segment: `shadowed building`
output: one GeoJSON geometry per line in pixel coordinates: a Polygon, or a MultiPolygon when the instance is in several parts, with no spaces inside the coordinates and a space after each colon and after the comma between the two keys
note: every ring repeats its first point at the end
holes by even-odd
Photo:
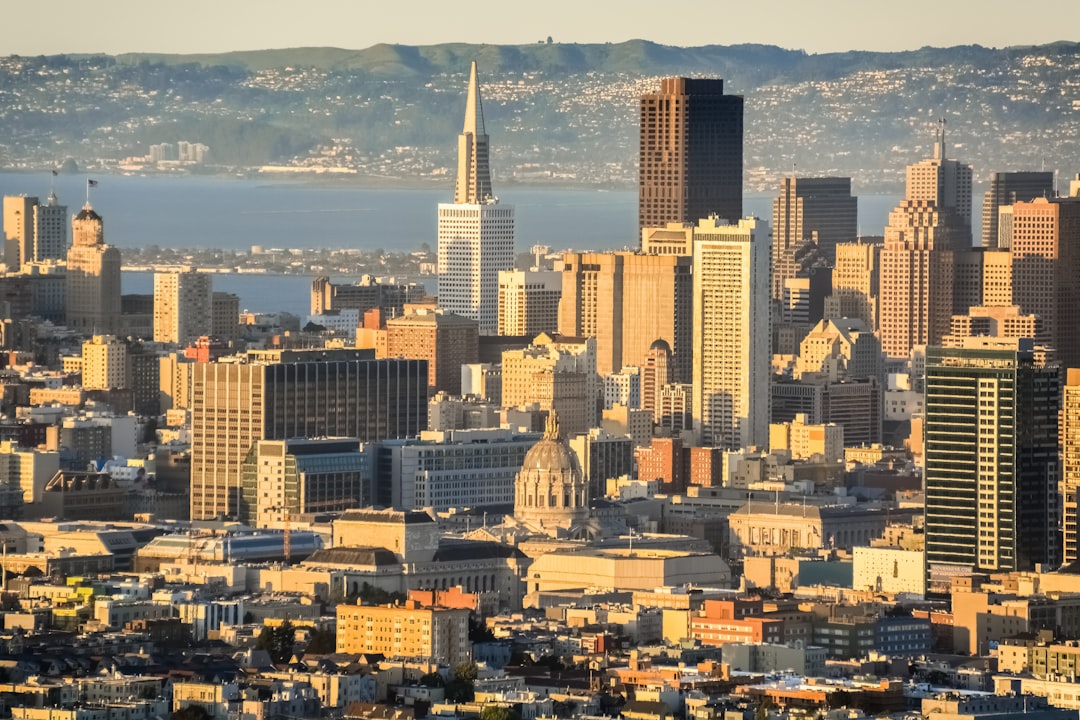
{"type": "Polygon", "coordinates": [[[669,223],[691,223],[714,214],[733,222],[742,217],[743,133],[743,100],[742,96],[724,95],[723,79],[697,79],[676,77],[662,79],[659,93],[647,93],[640,99],[639,180],[639,228],[663,228],[669,223]]]}
{"type": "Polygon", "coordinates": [[[1059,369],[1042,365],[1032,341],[998,338],[967,338],[959,348],[928,348],[925,375],[925,533],[927,567],[931,579],[958,571],[1010,572],[1034,570],[1037,564],[1056,566],[1060,559],[1058,540],[1058,423],[1059,369]]]}
{"type": "Polygon", "coordinates": [[[999,241],[999,215],[1001,207],[1010,206],[1017,202],[1027,202],[1040,197],[1049,198],[1055,195],[1054,172],[1032,172],[996,172],[991,174],[989,190],[985,192],[982,213],[982,248],[1001,248],[999,241]]]}
{"type": "Polygon", "coordinates": [[[855,242],[857,231],[857,198],[851,195],[851,179],[836,177],[807,178],[788,177],[781,180],[780,193],[773,203],[772,296],[775,301],[783,297],[785,280],[805,276],[806,269],[800,261],[799,249],[807,244],[815,245],[828,266],[832,266],[836,261],[836,245],[855,242]]]}

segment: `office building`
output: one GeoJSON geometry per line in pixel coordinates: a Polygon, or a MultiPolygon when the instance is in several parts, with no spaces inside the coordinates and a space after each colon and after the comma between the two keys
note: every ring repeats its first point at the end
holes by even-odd
{"type": "Polygon", "coordinates": [[[23,259],[23,264],[30,262],[42,262],[65,259],[68,247],[67,234],[68,211],[66,205],[60,205],[57,196],[51,191],[45,204],[35,204],[33,211],[33,248],[29,257],[23,259]]]}
{"type": "Polygon", "coordinates": [[[771,328],[768,289],[769,265],[769,226],[759,219],[743,219],[732,225],[714,218],[700,221],[695,231],[695,248],[693,271],[693,371],[692,375],[694,432],[699,445],[734,450],[751,446],[762,446],[768,441],[771,328]]]}
{"type": "Polygon", "coordinates": [[[39,201],[36,197],[24,196],[5,196],[3,224],[4,237],[3,260],[9,272],[18,272],[23,263],[31,259],[33,243],[33,227],[34,209],[39,201]]]}
{"type": "Polygon", "coordinates": [[[824,319],[847,318],[860,318],[872,332],[878,328],[878,294],[880,286],[880,259],[881,243],[860,240],[854,243],[840,243],[835,248],[835,264],[832,271],[831,295],[824,300],[824,319]]]}
{"type": "Polygon", "coordinates": [[[337,652],[351,654],[379,654],[388,657],[422,660],[452,667],[471,661],[472,646],[469,637],[469,610],[464,608],[425,608],[411,600],[402,605],[384,606],[359,605],[340,603],[337,609],[337,652]]]}
{"type": "Polygon", "coordinates": [[[693,223],[677,223],[668,223],[661,227],[646,227],[641,229],[641,251],[646,254],[691,256],[693,252],[693,223]]]}
{"type": "Polygon", "coordinates": [[[828,462],[835,462],[844,458],[844,432],[843,427],[834,423],[824,424],[808,424],[805,414],[799,413],[791,422],[770,424],[769,452],[788,451],[793,459],[810,459],[816,455],[821,456],[828,462]]]}
{"type": "Polygon", "coordinates": [[[955,302],[956,253],[971,250],[971,167],[945,157],[945,134],[942,120],[934,148],[934,157],[907,167],[905,198],[889,216],[881,258],[880,328],[883,350],[889,358],[907,358],[913,346],[940,344],[942,337],[947,333],[955,302]]]}
{"type": "Polygon", "coordinates": [[[103,218],[96,213],[88,203],[72,220],[72,246],[67,250],[66,294],[67,310],[66,315],[68,328],[85,335],[116,333],[120,326],[121,302],[121,258],[119,249],[104,244],[103,218]]]}
{"type": "Polygon", "coordinates": [[[1068,368],[1065,372],[1059,422],[1059,439],[1062,480],[1061,481],[1061,495],[1063,506],[1062,529],[1063,527],[1062,560],[1065,565],[1080,560],[1080,540],[1077,533],[1080,528],[1080,457],[1080,369],[1068,368]]]}
{"type": "Polygon", "coordinates": [[[354,350],[254,351],[245,356],[191,365],[191,519],[237,516],[242,477],[241,466],[256,441],[319,437],[354,437],[363,442],[416,435],[426,425],[428,372],[425,360],[375,360],[371,351],[354,350]]]}
{"type": "Polygon", "coordinates": [[[211,303],[211,336],[225,343],[233,342],[239,339],[240,335],[239,313],[240,307],[239,295],[225,292],[213,292],[211,303]]]}
{"type": "Polygon", "coordinates": [[[372,505],[373,464],[370,453],[354,438],[294,438],[283,440],[261,440],[254,443],[241,466],[242,484],[238,520],[252,527],[279,527],[305,514],[336,512],[372,505]]]}
{"type": "Polygon", "coordinates": [[[598,425],[598,407],[601,400],[599,378],[596,372],[596,338],[539,335],[529,347],[519,350],[507,350],[502,355],[502,405],[511,408],[536,404],[540,410],[557,413],[563,431],[568,435],[586,432],[590,428],[598,425]]]}
{"type": "Polygon", "coordinates": [[[1058,419],[1059,369],[1040,365],[1032,341],[991,338],[969,338],[961,348],[927,348],[925,377],[925,529],[926,557],[931,585],[938,578],[971,571],[990,572],[1031,571],[1039,564],[1056,566],[1060,560],[1058,528],[1058,419]]]}
{"type": "Polygon", "coordinates": [[[477,362],[479,356],[478,341],[478,325],[476,321],[446,311],[423,308],[410,309],[405,315],[388,320],[386,324],[386,357],[397,358],[423,359],[427,361],[429,392],[444,391],[456,396],[461,394],[461,366],[477,362]]]}
{"type": "Polygon", "coordinates": [[[566,253],[563,258],[562,298],[559,311],[559,332],[564,335],[596,337],[597,347],[597,371],[604,375],[618,371],[625,366],[642,366],[654,342],[659,339],[666,341],[672,352],[672,373],[676,382],[688,382],[691,369],[691,354],[688,350],[693,336],[689,321],[692,311],[692,256],[652,255],[623,251],[602,253],[566,253]]]}
{"type": "Polygon", "coordinates": [[[851,178],[830,177],[814,178],[785,177],[781,181],[779,196],[773,201],[772,297],[777,300],[782,299],[785,281],[792,278],[803,277],[808,269],[799,258],[799,250],[808,245],[814,245],[825,261],[825,267],[832,267],[836,261],[836,245],[844,243],[855,243],[857,233],[857,198],[851,196],[851,178]]]}
{"type": "Polygon", "coordinates": [[[667,436],[679,436],[684,430],[688,431],[693,429],[693,394],[691,385],[679,383],[669,383],[661,386],[657,408],[653,416],[654,422],[658,432],[667,436]]]}
{"type": "Polygon", "coordinates": [[[805,375],[800,380],[776,380],[770,386],[771,404],[770,414],[772,423],[790,422],[800,413],[805,414],[807,421],[813,424],[825,424],[834,423],[844,428],[844,442],[847,447],[869,445],[882,442],[882,383],[874,378],[838,381],[830,380],[826,374],[805,375]]]}
{"type": "Polygon", "coordinates": [[[602,376],[604,409],[611,409],[615,404],[624,405],[637,410],[641,407],[641,369],[636,367],[625,367],[618,372],[602,376]]]}
{"type": "Polygon", "coordinates": [[[671,381],[671,347],[664,339],[657,339],[650,346],[640,373],[641,409],[648,411],[654,418],[654,422],[659,422],[657,413],[661,389],[671,381]]]}
{"type": "Polygon", "coordinates": [[[159,272],[154,275],[153,341],[158,342],[185,345],[200,337],[212,334],[213,316],[212,275],[188,269],[181,272],[159,272]]]}
{"type": "Polygon", "coordinates": [[[943,221],[953,227],[958,250],[971,248],[972,198],[972,170],[970,165],[946,158],[945,120],[939,122],[933,157],[908,166],[906,170],[906,183],[905,200],[931,203],[943,217],[943,221]]]}
{"type": "Polygon", "coordinates": [[[569,439],[569,446],[575,455],[588,487],[588,501],[605,495],[606,483],[608,479],[631,475],[633,468],[633,441],[628,435],[613,435],[600,428],[591,428],[587,433],[576,435],[569,439]]]}
{"type": "Polygon", "coordinates": [[[481,334],[492,335],[498,333],[498,272],[512,269],[514,261],[514,207],[500,204],[493,193],[489,165],[489,150],[475,60],[471,67],[464,125],[458,140],[458,163],[454,202],[438,204],[438,243],[439,307],[477,321],[481,334]]]}
{"type": "Polygon", "coordinates": [[[1023,314],[1034,314],[1040,318],[1044,332],[1063,367],[1080,367],[1080,335],[1077,331],[1076,315],[1080,302],[1080,198],[1038,198],[1030,202],[1018,202],[1013,205],[1012,276],[1012,300],[1023,314]]]}
{"type": "Polygon", "coordinates": [[[872,378],[881,383],[884,375],[884,364],[882,360],[880,342],[870,329],[858,318],[843,318],[835,320],[822,320],[808,333],[800,344],[794,375],[797,379],[808,373],[820,373],[835,381],[839,380],[872,378]]]}
{"type": "Polygon", "coordinates": [[[384,441],[377,444],[378,477],[374,491],[374,503],[404,510],[431,508],[438,512],[475,507],[505,506],[514,503],[514,482],[527,453],[541,437],[538,433],[523,433],[507,429],[488,428],[467,430],[425,431],[417,438],[384,441]]]}
{"type": "Polygon", "coordinates": [[[890,215],[881,256],[880,333],[884,352],[891,358],[907,358],[915,345],[940,344],[942,338],[948,331],[953,309],[955,250],[959,243],[956,230],[932,202],[904,200],[890,215]]]}
{"type": "Polygon", "coordinates": [[[523,336],[534,337],[541,333],[553,333],[558,331],[558,319],[559,305],[562,292],[562,274],[556,271],[538,270],[510,270],[499,272],[498,301],[498,334],[502,336],[523,336]]]}
{"type": "Polygon", "coordinates": [[[1001,209],[1017,202],[1028,202],[1037,198],[1050,198],[1055,196],[1054,172],[1028,172],[995,172],[990,175],[990,188],[985,192],[982,212],[981,245],[985,248],[995,248],[1002,247],[999,241],[999,222],[1001,209]]]}
{"type": "Polygon", "coordinates": [[[658,93],[645,94],[640,100],[639,175],[639,228],[659,228],[671,223],[691,223],[714,214],[731,222],[742,218],[743,142],[743,100],[742,96],[724,95],[723,79],[696,79],[676,77],[663,79],[658,93]]]}
{"type": "Polygon", "coordinates": [[[328,276],[320,276],[313,279],[310,302],[311,315],[322,315],[352,309],[359,310],[361,316],[369,310],[376,309],[380,310],[384,319],[397,317],[403,314],[405,304],[422,302],[427,295],[423,284],[408,282],[399,282],[393,278],[377,278],[365,273],[356,284],[334,284],[328,276]]]}

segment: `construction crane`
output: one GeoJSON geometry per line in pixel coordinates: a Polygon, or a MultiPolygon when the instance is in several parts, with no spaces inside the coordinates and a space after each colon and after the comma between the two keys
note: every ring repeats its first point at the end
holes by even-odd
{"type": "Polygon", "coordinates": [[[291,539],[290,508],[284,505],[275,506],[264,508],[264,512],[283,512],[283,548],[284,560],[286,564],[291,564],[291,539]]]}

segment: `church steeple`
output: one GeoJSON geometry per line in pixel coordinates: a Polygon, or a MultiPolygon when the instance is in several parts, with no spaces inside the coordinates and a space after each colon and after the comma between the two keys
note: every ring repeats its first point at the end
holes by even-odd
{"type": "Polygon", "coordinates": [[[478,81],[477,64],[474,60],[471,66],[463,129],[458,142],[458,166],[454,202],[458,204],[476,204],[486,202],[493,197],[488,160],[488,137],[485,130],[482,105],[478,81]]]}

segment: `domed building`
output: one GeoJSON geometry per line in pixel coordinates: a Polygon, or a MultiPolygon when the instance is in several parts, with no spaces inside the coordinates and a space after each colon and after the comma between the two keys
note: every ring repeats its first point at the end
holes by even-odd
{"type": "Polygon", "coordinates": [[[590,501],[588,487],[576,456],[561,436],[557,414],[553,412],[549,414],[544,437],[528,451],[515,481],[515,496],[514,519],[520,525],[542,534],[554,537],[579,537],[590,517],[590,501]]]}

